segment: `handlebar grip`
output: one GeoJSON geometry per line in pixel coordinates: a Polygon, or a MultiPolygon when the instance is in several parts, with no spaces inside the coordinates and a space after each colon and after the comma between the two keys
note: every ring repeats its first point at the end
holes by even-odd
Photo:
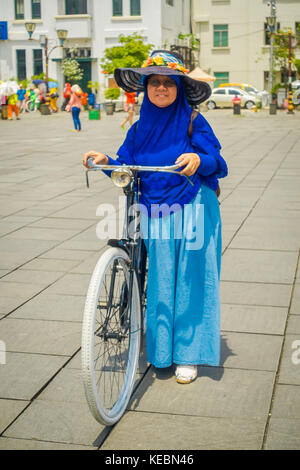
{"type": "Polygon", "coordinates": [[[91,167],[94,165],[94,158],[93,157],[89,157],[87,161],[88,166],[91,167]]]}

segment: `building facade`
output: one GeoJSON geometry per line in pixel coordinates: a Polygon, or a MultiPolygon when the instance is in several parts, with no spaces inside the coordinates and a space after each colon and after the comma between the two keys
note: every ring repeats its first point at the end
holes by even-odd
{"type": "MultiPolygon", "coordinates": [[[[193,33],[200,39],[199,60],[200,67],[207,72],[216,76],[215,86],[222,82],[248,83],[260,90],[264,89],[268,90],[269,84],[268,80],[270,67],[270,41],[267,31],[266,17],[270,16],[270,2],[266,0],[193,0],[192,11],[192,25],[193,33]]],[[[284,31],[291,29],[294,34],[297,26],[300,22],[300,0],[276,0],[276,17],[277,27],[284,31]]],[[[281,81],[279,69],[276,73],[276,80],[281,81]]],[[[298,47],[295,51],[297,57],[300,58],[300,50],[298,47]]],[[[293,72],[293,79],[297,74],[293,72]]]]}
{"type": "Polygon", "coordinates": [[[82,84],[85,89],[88,80],[97,81],[104,84],[107,79],[101,72],[99,60],[103,57],[105,48],[117,45],[119,34],[129,35],[135,32],[142,34],[145,42],[153,44],[155,48],[169,47],[176,42],[179,33],[187,34],[191,32],[190,11],[191,0],[47,0],[1,0],[0,21],[0,80],[6,80],[11,78],[24,79],[29,79],[45,70],[45,51],[39,41],[40,36],[47,35],[49,43],[48,51],[53,48],[49,56],[49,77],[58,80],[61,86],[64,80],[61,68],[61,62],[64,57],[75,56],[84,72],[84,76],[82,84]],[[63,49],[59,47],[54,48],[58,44],[57,33],[58,29],[66,29],[68,33],[63,49]],[[35,22],[36,28],[30,41],[25,27],[26,22],[35,22]]]}

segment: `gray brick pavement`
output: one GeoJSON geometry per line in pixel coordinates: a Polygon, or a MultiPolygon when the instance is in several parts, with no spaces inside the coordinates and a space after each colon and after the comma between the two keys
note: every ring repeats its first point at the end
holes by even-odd
{"type": "Polygon", "coordinates": [[[199,378],[188,387],[176,384],[171,368],[157,373],[143,362],[138,379],[140,383],[123,418],[112,430],[99,425],[91,416],[84,398],[80,374],[80,342],[82,311],[89,278],[99,254],[106,245],[95,236],[96,208],[100,202],[118,204],[119,193],[104,175],[92,174],[90,191],[86,189],[81,161],[82,154],[90,149],[100,150],[113,156],[124,136],[119,126],[123,113],[103,117],[101,121],[88,121],[87,114],[83,115],[83,132],[79,135],[73,133],[70,115],[60,113],[56,116],[24,115],[20,121],[0,121],[1,143],[0,160],[0,340],[6,343],[6,365],[0,365],[0,449],[300,449],[300,357],[295,346],[300,340],[299,242],[300,238],[300,162],[299,157],[300,113],[290,116],[283,112],[271,117],[265,112],[243,111],[242,117],[232,115],[232,111],[218,110],[205,113],[223,147],[223,154],[229,164],[229,177],[222,182],[223,256],[221,288],[222,312],[221,316],[222,354],[220,367],[199,367],[199,378]]]}

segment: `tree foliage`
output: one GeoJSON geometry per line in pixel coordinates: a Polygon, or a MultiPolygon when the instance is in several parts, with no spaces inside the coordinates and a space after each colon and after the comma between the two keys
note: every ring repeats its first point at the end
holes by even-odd
{"type": "Polygon", "coordinates": [[[114,46],[110,48],[106,48],[104,52],[104,57],[100,60],[101,67],[104,73],[112,74],[116,68],[131,67],[140,67],[145,59],[147,59],[150,51],[154,46],[151,44],[145,44],[142,36],[137,33],[132,33],[134,34],[126,36],[122,34],[118,38],[120,45],[118,46],[114,46]]]}
{"type": "Polygon", "coordinates": [[[71,58],[67,58],[62,61],[62,69],[64,74],[66,78],[69,82],[73,83],[77,82],[81,80],[83,76],[83,72],[80,68],[79,64],[76,60],[71,58]]]}

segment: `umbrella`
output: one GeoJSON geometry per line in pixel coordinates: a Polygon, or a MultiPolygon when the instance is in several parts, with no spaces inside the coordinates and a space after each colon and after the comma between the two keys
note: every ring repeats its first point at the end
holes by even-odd
{"type": "Polygon", "coordinates": [[[15,81],[9,81],[2,83],[0,86],[0,95],[3,96],[10,96],[16,94],[19,89],[19,86],[17,82],[15,81]]]}
{"type": "Polygon", "coordinates": [[[54,81],[49,81],[48,84],[49,89],[53,88],[57,88],[58,87],[58,83],[54,81]]]}
{"type": "Polygon", "coordinates": [[[188,76],[196,80],[207,82],[216,80],[216,77],[212,76],[209,75],[198,67],[196,67],[192,72],[188,74],[188,76]]]}
{"type": "Polygon", "coordinates": [[[45,80],[37,79],[36,79],[32,81],[36,86],[40,85],[42,83],[46,83],[45,80]]]}

